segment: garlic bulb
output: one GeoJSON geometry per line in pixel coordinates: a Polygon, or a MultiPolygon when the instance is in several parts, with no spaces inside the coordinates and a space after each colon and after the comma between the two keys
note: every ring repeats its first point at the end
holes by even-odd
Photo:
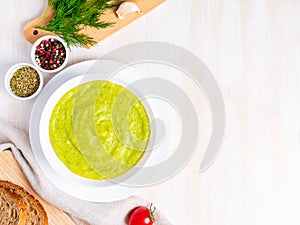
{"type": "Polygon", "coordinates": [[[136,12],[140,13],[138,14],[142,14],[142,13],[139,8],[134,2],[126,1],[124,2],[122,2],[118,8],[118,11],[117,9],[116,13],[118,17],[118,18],[123,19],[124,19],[124,16],[131,13],[136,12]]]}

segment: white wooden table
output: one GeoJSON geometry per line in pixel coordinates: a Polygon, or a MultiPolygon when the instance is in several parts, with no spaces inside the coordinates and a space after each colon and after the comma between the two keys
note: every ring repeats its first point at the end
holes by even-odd
{"type": "MultiPolygon", "coordinates": [[[[180,0],[170,0],[157,9],[118,32],[91,49],[73,49],[69,65],[85,60],[99,58],[114,48],[137,41],[153,40],[164,41],[184,47],[192,51],[209,67],[222,90],[226,107],[226,134],[220,155],[208,171],[202,174],[198,173],[200,161],[206,147],[208,134],[203,134],[200,138],[199,150],[182,172],[166,182],[143,190],[139,194],[157,205],[175,225],[266,225],[299,224],[300,180],[299,176],[300,166],[300,121],[299,117],[300,103],[300,24],[300,0],[180,0]]],[[[12,64],[20,62],[30,62],[30,44],[23,38],[23,25],[40,14],[45,6],[44,1],[28,0],[14,0],[8,1],[0,0],[0,74],[1,78],[0,89],[0,116],[24,130],[28,130],[29,117],[34,100],[27,102],[16,101],[6,93],[3,83],[4,74],[12,64]]],[[[209,114],[203,109],[201,126],[209,126],[209,114]]]]}

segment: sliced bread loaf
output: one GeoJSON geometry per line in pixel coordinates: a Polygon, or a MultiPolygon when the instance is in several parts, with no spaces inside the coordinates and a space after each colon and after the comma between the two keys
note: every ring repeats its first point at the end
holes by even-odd
{"type": "MultiPolygon", "coordinates": [[[[48,220],[46,212],[43,207],[37,199],[27,192],[24,188],[10,182],[6,181],[1,181],[0,179],[0,187],[3,191],[3,189],[7,192],[13,194],[22,199],[26,207],[26,212],[25,210],[26,216],[25,225],[48,225],[48,220]]],[[[21,225],[20,223],[17,225],[21,225]]]]}
{"type": "Polygon", "coordinates": [[[6,190],[6,189],[0,187],[0,224],[3,225],[25,225],[26,223],[26,219],[27,215],[26,210],[27,210],[26,205],[23,199],[19,196],[18,195],[6,190]]]}

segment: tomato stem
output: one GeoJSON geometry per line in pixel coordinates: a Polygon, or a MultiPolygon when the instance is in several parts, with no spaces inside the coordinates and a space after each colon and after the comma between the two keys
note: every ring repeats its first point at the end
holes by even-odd
{"type": "Polygon", "coordinates": [[[154,204],[152,203],[151,203],[149,208],[150,216],[153,222],[155,222],[155,218],[154,214],[156,210],[156,207],[152,205],[154,204]]]}

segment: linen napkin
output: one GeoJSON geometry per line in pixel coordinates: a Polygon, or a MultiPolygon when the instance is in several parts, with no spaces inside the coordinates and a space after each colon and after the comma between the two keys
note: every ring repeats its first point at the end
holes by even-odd
{"type": "MultiPolygon", "coordinates": [[[[39,195],[52,204],[68,213],[78,225],[126,225],[126,217],[131,210],[138,206],[148,206],[149,204],[147,201],[139,197],[135,196],[119,201],[107,203],[95,203],[77,199],[66,194],[57,188],[46,178],[35,160],[30,145],[28,135],[24,132],[18,129],[7,122],[0,118],[0,152],[7,149],[11,149],[16,159],[32,186],[39,195]]],[[[155,213],[156,225],[172,225],[162,214],[158,209],[155,213]]]]}

